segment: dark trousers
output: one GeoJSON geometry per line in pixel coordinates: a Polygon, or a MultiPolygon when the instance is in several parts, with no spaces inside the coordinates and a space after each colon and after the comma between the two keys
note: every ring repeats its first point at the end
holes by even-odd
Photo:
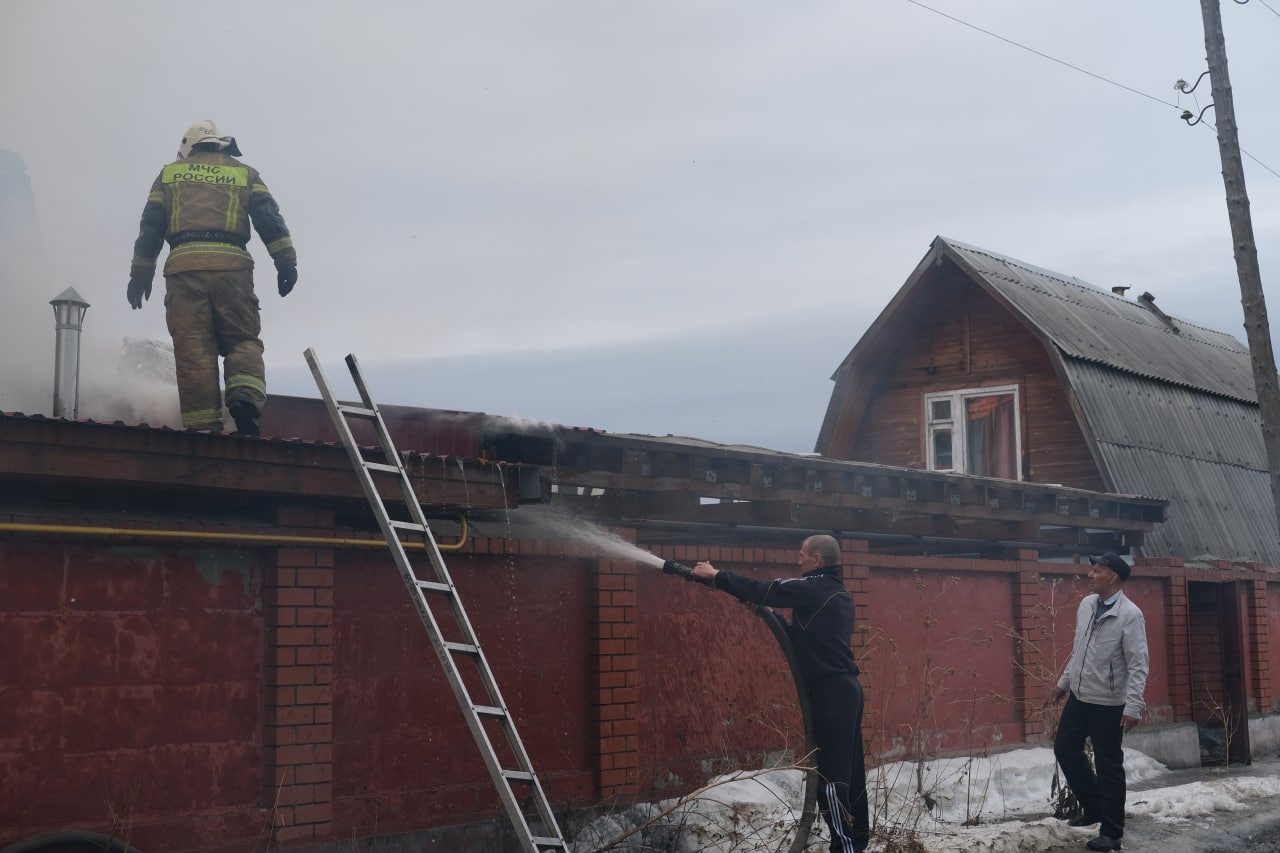
{"type": "Polygon", "coordinates": [[[1118,839],[1124,835],[1125,802],[1126,792],[1122,745],[1123,732],[1122,721],[1124,706],[1105,706],[1083,702],[1070,693],[1062,714],[1054,744],[1055,757],[1086,816],[1101,820],[1101,834],[1118,839]],[[1084,750],[1086,736],[1092,741],[1097,773],[1090,765],[1084,750]]]}
{"type": "Polygon", "coordinates": [[[832,853],[854,853],[865,849],[869,839],[869,824],[864,751],[861,729],[863,716],[863,691],[855,676],[832,676],[810,683],[808,690],[815,739],[818,750],[817,765],[819,776],[818,805],[830,832],[832,853]]]}

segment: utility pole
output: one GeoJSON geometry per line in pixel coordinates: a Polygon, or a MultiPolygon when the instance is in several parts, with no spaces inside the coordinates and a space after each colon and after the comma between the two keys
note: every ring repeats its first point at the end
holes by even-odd
{"type": "Polygon", "coordinates": [[[1240,287],[1247,341],[1250,351],[1264,443],[1270,472],[1273,501],[1280,526],[1280,389],[1277,385],[1277,374],[1241,157],[1220,12],[1219,0],[1201,0],[1207,56],[1229,220],[1240,287]]]}

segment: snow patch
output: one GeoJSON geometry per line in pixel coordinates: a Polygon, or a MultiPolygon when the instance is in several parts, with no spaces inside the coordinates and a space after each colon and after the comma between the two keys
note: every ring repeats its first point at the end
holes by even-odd
{"type": "Polygon", "coordinates": [[[1177,823],[1219,812],[1231,812],[1246,809],[1248,800],[1280,796],[1280,778],[1270,777],[1224,777],[1220,779],[1194,782],[1182,785],[1129,793],[1126,805],[1127,815],[1147,815],[1164,822],[1177,823]]]}
{"type": "MultiPolygon", "coordinates": [[[[874,768],[867,779],[873,826],[882,839],[886,832],[900,838],[913,831],[930,853],[1013,853],[1042,850],[1083,838],[1089,834],[1048,816],[1055,761],[1051,749],[1016,750],[988,757],[941,759],[922,763],[898,762],[874,768]]],[[[604,848],[621,853],[658,850],[673,853],[760,853],[787,849],[800,816],[804,790],[802,773],[791,768],[722,775],[687,797],[640,805],[594,820],[575,839],[574,853],[588,853],[604,848]]],[[[1223,779],[1216,798],[1206,799],[1202,790],[1164,799],[1158,790],[1130,795],[1130,813],[1175,814],[1213,802],[1228,810],[1240,799],[1280,794],[1280,779],[1223,779]]],[[[1125,758],[1126,777],[1130,785],[1162,776],[1168,769],[1143,753],[1126,749],[1125,758]]],[[[825,850],[827,832],[820,818],[814,821],[808,851],[825,850]]],[[[872,850],[883,849],[883,841],[873,841],[872,850]]]]}

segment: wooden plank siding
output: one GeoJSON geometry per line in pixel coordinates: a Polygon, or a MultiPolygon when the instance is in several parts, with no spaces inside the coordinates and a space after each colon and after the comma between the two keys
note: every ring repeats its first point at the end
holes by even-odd
{"type": "MultiPolygon", "coordinates": [[[[898,329],[880,337],[894,342],[867,355],[858,365],[859,379],[874,386],[866,395],[861,420],[849,454],[840,458],[913,468],[925,468],[924,394],[932,392],[1017,384],[1020,395],[1023,476],[1030,481],[1101,491],[1106,488],[1073,412],[1066,393],[1041,341],[1018,319],[954,266],[942,269],[912,295],[911,304],[900,313],[898,329]]],[[[854,419],[858,413],[842,410],[841,419],[854,419]]],[[[864,395],[852,393],[845,398],[851,403],[864,395]]]]}

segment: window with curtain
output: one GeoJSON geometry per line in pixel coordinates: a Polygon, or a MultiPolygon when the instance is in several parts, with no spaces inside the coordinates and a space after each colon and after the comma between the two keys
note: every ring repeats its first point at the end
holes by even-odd
{"type": "Polygon", "coordinates": [[[1018,391],[1016,386],[1003,386],[996,388],[965,389],[954,391],[927,394],[924,402],[927,416],[926,445],[928,466],[931,470],[948,471],[1015,480],[1021,479],[1019,460],[1021,456],[1018,410],[1018,391]]]}

